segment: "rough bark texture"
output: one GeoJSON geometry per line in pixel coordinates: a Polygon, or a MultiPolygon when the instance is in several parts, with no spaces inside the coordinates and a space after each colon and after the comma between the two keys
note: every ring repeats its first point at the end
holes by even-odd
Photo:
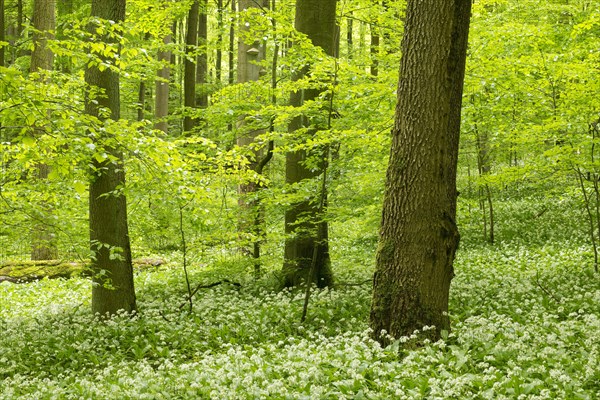
{"type": "MultiPolygon", "coordinates": [[[[184,104],[187,114],[196,107],[196,64],[194,55],[197,47],[198,33],[199,9],[199,0],[195,0],[192,5],[189,11],[187,21],[186,44],[186,56],[184,64],[184,104]]],[[[184,118],[184,132],[192,131],[197,123],[192,117],[186,115],[184,118]]]]}
{"type": "MultiPolygon", "coordinates": [[[[312,278],[318,287],[330,286],[333,282],[328,244],[328,229],[327,222],[322,220],[322,216],[317,215],[319,201],[315,198],[290,205],[285,214],[285,229],[286,237],[283,272],[285,279],[284,286],[296,286],[306,281],[310,272],[314,251],[316,245],[316,269],[312,278]]],[[[296,0],[295,26],[297,30],[307,35],[315,46],[319,46],[329,55],[334,56],[337,48],[336,0],[296,0]]],[[[291,184],[321,176],[327,165],[327,149],[320,149],[309,154],[305,151],[287,152],[286,157],[286,183],[291,184]],[[312,170],[305,167],[304,162],[309,157],[317,157],[321,159],[320,168],[312,170]]],[[[316,89],[293,91],[290,101],[292,106],[300,106],[306,101],[314,99],[319,95],[320,91],[316,89]]],[[[309,125],[307,118],[297,117],[290,123],[289,130],[292,132],[309,125]]],[[[308,66],[293,78],[300,79],[310,72],[308,66]]]]}
{"type": "MultiPolygon", "coordinates": [[[[118,310],[133,311],[137,308],[133,282],[133,273],[128,228],[126,199],[121,190],[125,183],[125,176],[122,153],[117,148],[103,148],[116,160],[100,162],[94,159],[90,184],[89,205],[90,244],[91,248],[93,281],[92,294],[92,312],[103,314],[115,314],[118,310]]],[[[110,109],[110,118],[117,121],[120,117],[120,107],[119,74],[108,69],[101,71],[94,65],[85,70],[85,79],[90,88],[99,88],[101,93],[90,99],[90,94],[86,97],[85,110],[87,114],[98,117],[100,109],[110,109]]],[[[92,0],[92,16],[117,22],[123,21],[125,14],[125,0],[92,0]]],[[[93,24],[89,31],[96,33],[93,24]]],[[[108,41],[108,37],[98,39],[108,41]]]]}
{"type": "MultiPolygon", "coordinates": [[[[54,54],[48,46],[48,40],[53,39],[56,22],[56,9],[55,0],[34,0],[33,7],[33,23],[34,31],[32,40],[34,46],[31,57],[30,71],[33,72],[49,71],[53,69],[54,54]]],[[[56,259],[58,255],[57,247],[53,233],[47,224],[42,221],[35,224],[32,233],[32,239],[31,260],[47,260],[56,259]]],[[[45,164],[38,164],[36,167],[36,179],[41,180],[47,180],[51,168],[45,164]]],[[[53,208],[50,202],[44,202],[39,205],[44,220],[49,220],[53,212],[53,208]]],[[[46,131],[45,127],[38,125],[35,129],[35,136],[42,136],[46,131]]]]}
{"type": "MultiPolygon", "coordinates": [[[[155,120],[156,118],[155,128],[161,130],[166,133],[168,132],[168,123],[167,119],[169,110],[169,93],[170,71],[170,65],[164,65],[171,62],[171,51],[167,50],[163,50],[158,52],[158,61],[163,63],[163,67],[158,71],[155,87],[155,120]]],[[[168,35],[163,38],[163,42],[165,45],[169,45],[172,39],[172,35],[168,35]]]]}
{"type": "Polygon", "coordinates": [[[448,302],[450,283],[453,276],[453,261],[460,237],[455,223],[456,209],[456,176],[461,104],[471,0],[456,0],[440,2],[435,0],[408,0],[398,91],[398,100],[385,194],[370,319],[374,338],[386,345],[387,339],[381,336],[382,330],[395,337],[409,335],[425,326],[436,326],[426,335],[434,339],[439,338],[440,331],[449,329],[448,302]]]}

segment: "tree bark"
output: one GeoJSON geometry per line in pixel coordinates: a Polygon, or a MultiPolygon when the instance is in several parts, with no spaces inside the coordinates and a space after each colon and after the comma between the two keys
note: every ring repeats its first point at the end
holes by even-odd
{"type": "MultiPolygon", "coordinates": [[[[314,198],[290,205],[285,214],[285,230],[286,236],[283,272],[285,279],[284,283],[287,287],[300,285],[308,280],[311,266],[315,257],[315,269],[311,279],[319,287],[325,287],[333,284],[328,242],[328,224],[318,212],[318,203],[314,198]]],[[[320,46],[329,56],[334,56],[337,49],[336,0],[296,0],[295,26],[298,31],[306,34],[315,46],[320,46]]],[[[328,149],[321,148],[309,153],[303,150],[286,153],[286,183],[290,185],[322,175],[327,167],[328,149]],[[305,167],[305,162],[308,157],[318,157],[320,166],[314,170],[305,167]]],[[[305,101],[316,99],[321,91],[317,89],[303,89],[292,93],[290,100],[291,106],[300,107],[305,101]]],[[[288,128],[290,132],[309,126],[308,118],[301,116],[293,119],[288,128]]],[[[309,74],[308,66],[294,76],[295,81],[309,74]]],[[[325,209],[328,197],[323,192],[325,209]]],[[[314,135],[314,130],[308,132],[307,136],[314,135]]]]}
{"type": "Polygon", "coordinates": [[[370,31],[371,35],[370,50],[371,62],[370,71],[372,76],[378,76],[379,63],[380,43],[380,37],[378,29],[380,29],[374,24],[370,24],[370,31]]]}
{"type": "MultiPolygon", "coordinates": [[[[106,137],[96,136],[97,144],[103,147],[110,158],[100,161],[93,159],[89,195],[89,209],[90,243],[92,255],[91,266],[93,275],[92,298],[92,311],[102,315],[113,314],[120,310],[130,312],[136,310],[136,303],[130,245],[128,230],[126,196],[121,192],[125,184],[125,176],[122,153],[119,149],[105,145],[103,141],[106,137]]],[[[110,109],[110,120],[120,120],[120,104],[119,73],[109,69],[101,70],[93,64],[85,69],[85,80],[89,88],[98,88],[101,92],[93,98],[91,92],[86,93],[85,113],[104,121],[99,109],[110,109]]],[[[126,0],[92,0],[92,17],[119,22],[124,21],[126,0]]],[[[89,27],[90,34],[97,34],[93,22],[89,27]]],[[[108,43],[111,38],[104,36],[98,39],[108,43]]],[[[100,54],[95,55],[100,58],[105,57],[100,54]]],[[[102,135],[112,135],[108,132],[102,135]]]]}
{"type": "Polygon", "coordinates": [[[208,94],[207,85],[208,65],[207,48],[208,36],[207,27],[208,29],[207,20],[207,0],[200,0],[198,24],[198,44],[200,48],[200,52],[197,57],[196,82],[200,87],[196,102],[199,108],[208,108],[208,94]]]}
{"type": "MultiPolygon", "coordinates": [[[[0,42],[2,42],[6,41],[5,26],[5,11],[4,0],[0,0],[0,42]]],[[[4,67],[5,65],[5,46],[1,46],[0,49],[0,67],[4,67]]]]}
{"type": "MultiPolygon", "coordinates": [[[[165,49],[158,52],[158,61],[162,64],[162,68],[158,71],[155,86],[155,120],[156,118],[155,129],[161,130],[165,133],[168,133],[168,123],[167,119],[169,111],[169,90],[170,76],[171,50],[165,49]]],[[[163,38],[163,43],[166,47],[171,43],[172,35],[168,35],[163,38]]]]}
{"type": "MultiPolygon", "coordinates": [[[[33,7],[33,25],[34,29],[33,38],[33,49],[31,57],[30,71],[33,73],[53,70],[53,65],[54,55],[48,46],[48,40],[53,40],[56,23],[55,0],[34,0],[33,7]]],[[[53,213],[53,207],[51,203],[46,200],[39,204],[43,221],[36,223],[32,232],[32,239],[31,260],[51,260],[58,258],[58,253],[54,235],[47,223],[43,222],[50,219],[53,213]]],[[[36,175],[35,179],[44,180],[48,178],[50,171],[50,167],[45,164],[36,164],[36,175]]],[[[37,126],[34,128],[36,136],[42,136],[46,131],[45,126],[37,126]]],[[[44,79],[41,75],[40,80],[44,79]]]]}
{"type": "MultiPolygon", "coordinates": [[[[238,22],[239,28],[237,66],[237,82],[241,84],[259,80],[261,68],[258,63],[264,60],[266,55],[266,49],[259,37],[251,41],[246,38],[251,29],[252,21],[241,15],[238,22]]],[[[255,199],[258,186],[256,182],[250,181],[238,185],[240,213],[239,229],[241,236],[257,236],[261,229],[257,224],[261,223],[259,202],[255,199]],[[250,200],[247,198],[255,198],[250,200]]],[[[242,116],[238,122],[238,129],[237,146],[242,147],[248,147],[252,145],[258,136],[264,133],[264,129],[245,131],[245,116],[242,116]]],[[[269,0],[239,0],[238,5],[240,12],[254,8],[269,8],[269,0]]],[[[259,160],[262,156],[263,150],[253,149],[249,161],[248,168],[258,173],[259,160]]],[[[242,253],[255,256],[255,275],[259,274],[260,266],[257,259],[260,255],[250,251],[248,247],[242,244],[242,253]]],[[[243,85],[240,90],[245,91],[243,85]]],[[[256,243],[257,237],[252,239],[256,243]]],[[[243,91],[241,96],[246,97],[243,91]]]]}
{"type": "Polygon", "coordinates": [[[236,13],[236,4],[235,0],[231,0],[231,12],[232,18],[230,22],[229,39],[228,64],[228,82],[231,86],[234,83],[235,79],[234,61],[235,41],[235,26],[234,17],[236,13]]]}
{"type": "Polygon", "coordinates": [[[389,342],[383,331],[396,338],[409,335],[427,326],[436,326],[422,335],[437,340],[442,330],[449,330],[448,303],[450,283],[453,276],[453,262],[459,239],[456,223],[456,176],[462,93],[471,5],[471,0],[452,0],[441,2],[433,0],[409,0],[407,5],[395,122],[389,163],[374,281],[373,297],[370,320],[374,338],[384,345],[389,342]]]}
{"type": "Polygon", "coordinates": [[[196,120],[187,114],[194,111],[196,104],[196,64],[195,53],[197,49],[199,12],[199,0],[194,0],[188,14],[187,22],[186,43],[186,56],[184,64],[184,105],[186,110],[186,114],[184,118],[184,132],[192,131],[196,125],[196,120]]]}
{"type": "Polygon", "coordinates": [[[223,0],[217,0],[217,34],[215,62],[215,80],[217,84],[220,84],[222,76],[222,53],[223,33],[223,29],[224,25],[223,20],[223,16],[224,12],[223,7],[223,0]]]}

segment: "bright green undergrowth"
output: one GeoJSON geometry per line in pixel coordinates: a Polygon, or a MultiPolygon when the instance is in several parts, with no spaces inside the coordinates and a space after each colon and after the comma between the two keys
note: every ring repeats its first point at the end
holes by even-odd
{"type": "MultiPolygon", "coordinates": [[[[450,308],[453,330],[446,339],[415,350],[397,352],[403,339],[385,350],[369,338],[368,321],[371,285],[347,286],[316,292],[311,300],[307,322],[300,324],[303,293],[275,292],[272,277],[255,283],[236,272],[226,275],[226,268],[194,267],[191,274],[192,283],[213,282],[225,277],[244,283],[241,288],[225,284],[198,292],[191,314],[184,304],[183,272],[177,268],[138,271],[136,277],[140,313],[132,318],[124,315],[100,322],[89,315],[90,282],[84,279],[46,280],[20,285],[0,283],[0,399],[100,398],[129,399],[209,398],[218,399],[424,399],[526,399],[592,399],[600,397],[600,276],[592,271],[590,250],[576,233],[576,221],[561,227],[574,233],[548,234],[563,222],[574,216],[562,208],[551,209],[519,238],[510,230],[529,213],[535,216],[543,201],[499,204],[498,234],[505,239],[492,247],[473,240],[477,224],[462,229],[472,237],[464,241],[456,262],[450,308]]],[[[349,244],[337,243],[333,253],[338,255],[337,275],[340,282],[358,282],[372,276],[372,261],[356,262],[359,246],[354,238],[349,244]]]]}

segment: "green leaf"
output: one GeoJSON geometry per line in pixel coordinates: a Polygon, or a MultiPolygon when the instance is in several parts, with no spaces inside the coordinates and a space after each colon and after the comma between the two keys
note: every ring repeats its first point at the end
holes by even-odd
{"type": "Polygon", "coordinates": [[[76,181],[74,184],[74,187],[77,193],[81,195],[84,194],[87,189],[87,185],[84,183],[80,181],[76,181]]]}

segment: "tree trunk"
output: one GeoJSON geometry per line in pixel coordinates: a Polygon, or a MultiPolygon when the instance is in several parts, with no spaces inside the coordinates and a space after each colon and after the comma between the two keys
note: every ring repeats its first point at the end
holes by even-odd
{"type": "Polygon", "coordinates": [[[379,59],[380,41],[379,28],[375,24],[371,24],[370,27],[371,37],[370,50],[371,62],[370,71],[372,76],[378,76],[379,59]]]}
{"type": "MultiPolygon", "coordinates": [[[[251,43],[246,37],[250,31],[250,26],[252,22],[242,15],[238,21],[239,31],[237,66],[237,82],[241,84],[259,80],[261,67],[257,64],[265,59],[266,48],[261,42],[261,38],[255,38],[251,43]]],[[[258,187],[256,182],[250,181],[239,185],[238,189],[239,197],[238,203],[241,209],[240,214],[239,230],[242,237],[255,235],[261,229],[255,225],[260,223],[260,206],[256,200],[248,200],[248,197],[255,198],[258,187]]],[[[252,145],[258,136],[264,133],[264,129],[248,131],[244,128],[246,116],[242,116],[238,123],[238,129],[237,146],[242,147],[248,147],[252,145]]],[[[269,0],[239,0],[238,5],[240,12],[254,8],[269,8],[269,0]]],[[[258,149],[254,148],[250,157],[248,168],[256,172],[263,151],[258,149]]],[[[243,253],[257,257],[256,252],[251,252],[243,243],[242,248],[243,253]]],[[[260,265],[255,264],[255,275],[259,274],[260,265]]],[[[253,238],[253,242],[256,243],[257,238],[253,238]]],[[[246,91],[243,87],[239,90],[246,91]]],[[[245,92],[240,93],[245,97],[245,92]]]]}
{"type": "MultiPolygon", "coordinates": [[[[47,41],[52,39],[56,24],[55,4],[55,0],[34,0],[33,19],[33,26],[35,30],[33,34],[33,49],[31,58],[30,71],[33,72],[52,71],[54,56],[48,45],[47,41]]],[[[58,258],[58,253],[54,235],[45,221],[50,220],[53,213],[53,206],[49,202],[45,201],[38,205],[41,211],[42,221],[36,223],[32,232],[32,239],[31,260],[49,260],[58,258]]],[[[45,164],[38,164],[36,167],[36,179],[43,180],[47,179],[51,168],[45,164]]],[[[41,136],[46,132],[46,128],[42,126],[38,126],[34,128],[36,136],[41,136]]]]}
{"type": "MultiPolygon", "coordinates": [[[[155,86],[155,120],[156,118],[155,129],[161,130],[165,133],[168,133],[168,123],[167,119],[169,111],[169,92],[170,74],[171,50],[165,49],[158,52],[158,61],[162,64],[162,68],[158,71],[155,86]]],[[[168,35],[163,38],[163,42],[165,46],[168,46],[171,42],[172,35],[168,35]]]]}
{"type": "Polygon", "coordinates": [[[199,93],[197,97],[197,105],[201,108],[208,108],[208,102],[207,80],[208,68],[207,45],[208,40],[207,23],[207,0],[200,0],[198,24],[198,44],[200,48],[200,52],[197,57],[196,82],[200,87],[199,93]]]}
{"type": "Polygon", "coordinates": [[[223,0],[217,0],[217,34],[215,62],[215,82],[219,85],[221,81],[222,69],[222,53],[223,33],[223,29],[224,25],[223,20],[223,16],[224,12],[223,7],[223,0]]]}
{"type": "MultiPolygon", "coordinates": [[[[4,0],[0,0],[0,42],[4,42],[6,40],[5,27],[5,11],[4,0]]],[[[0,67],[4,67],[5,65],[5,46],[0,46],[0,67]]]]}
{"type": "Polygon", "coordinates": [[[450,283],[453,276],[453,261],[460,237],[455,223],[456,209],[456,172],[460,126],[461,103],[471,5],[471,0],[450,0],[442,2],[431,0],[409,0],[407,5],[395,122],[389,163],[374,281],[373,297],[370,320],[374,338],[384,345],[390,341],[381,333],[385,332],[396,338],[409,335],[427,326],[436,326],[422,335],[433,340],[439,339],[441,330],[449,330],[448,303],[450,283]]]}
{"type": "MultiPolygon", "coordinates": [[[[99,161],[93,157],[89,198],[90,243],[92,255],[91,266],[93,275],[92,298],[92,311],[102,315],[113,314],[120,310],[130,312],[136,310],[136,303],[130,245],[128,231],[126,199],[121,190],[125,184],[125,176],[122,152],[116,148],[107,147],[103,142],[111,132],[106,132],[104,137],[100,136],[96,139],[110,156],[107,160],[99,161]]],[[[89,115],[103,120],[99,112],[102,107],[111,111],[110,119],[117,121],[120,117],[120,103],[119,74],[109,69],[101,71],[94,64],[85,69],[85,81],[90,88],[98,87],[102,92],[93,99],[90,91],[86,94],[85,111],[89,115]]],[[[92,17],[120,22],[125,18],[125,0],[92,0],[92,17]]],[[[91,34],[96,35],[96,29],[93,23],[88,27],[91,34]]],[[[97,39],[108,43],[110,37],[103,36],[97,39]]],[[[96,57],[103,58],[102,54],[95,54],[96,57]]]]}
{"type": "MultiPolygon", "coordinates": [[[[297,286],[308,280],[310,270],[315,257],[315,269],[311,279],[320,287],[330,286],[333,282],[328,243],[328,228],[327,223],[318,212],[318,201],[311,199],[290,205],[285,214],[285,229],[286,237],[283,272],[285,279],[284,286],[297,286]]],[[[314,45],[323,48],[327,55],[334,56],[337,48],[336,0],[296,0],[295,26],[298,31],[307,35],[314,45]]],[[[286,153],[286,183],[292,185],[306,179],[311,179],[322,175],[327,166],[328,150],[321,148],[309,153],[303,150],[286,153]],[[304,162],[309,157],[319,158],[319,167],[313,170],[305,166],[304,162]]],[[[312,100],[318,97],[320,89],[306,89],[292,92],[290,102],[292,106],[299,107],[306,101],[312,100]]],[[[307,118],[301,116],[293,119],[289,127],[290,133],[308,125],[307,118]]],[[[295,81],[301,79],[309,73],[308,66],[294,76],[295,81]]],[[[326,193],[323,193],[325,207],[327,203],[326,193]]],[[[315,131],[307,132],[307,136],[313,135],[315,131]]]]}
{"type": "Polygon", "coordinates": [[[187,114],[193,112],[196,106],[196,70],[195,53],[197,49],[199,10],[199,0],[194,0],[188,14],[187,22],[186,45],[186,56],[184,64],[184,105],[186,114],[184,117],[184,132],[188,132],[193,130],[196,124],[196,120],[187,114]]]}
{"type": "Polygon", "coordinates": [[[349,60],[352,60],[353,56],[353,16],[351,11],[350,10],[350,14],[347,20],[347,30],[346,34],[347,44],[347,56],[349,60]]]}
{"type": "Polygon", "coordinates": [[[233,19],[236,13],[236,4],[235,0],[231,0],[231,10],[232,20],[230,21],[229,40],[228,63],[228,82],[231,86],[235,80],[234,62],[235,40],[235,22],[233,19]]]}

